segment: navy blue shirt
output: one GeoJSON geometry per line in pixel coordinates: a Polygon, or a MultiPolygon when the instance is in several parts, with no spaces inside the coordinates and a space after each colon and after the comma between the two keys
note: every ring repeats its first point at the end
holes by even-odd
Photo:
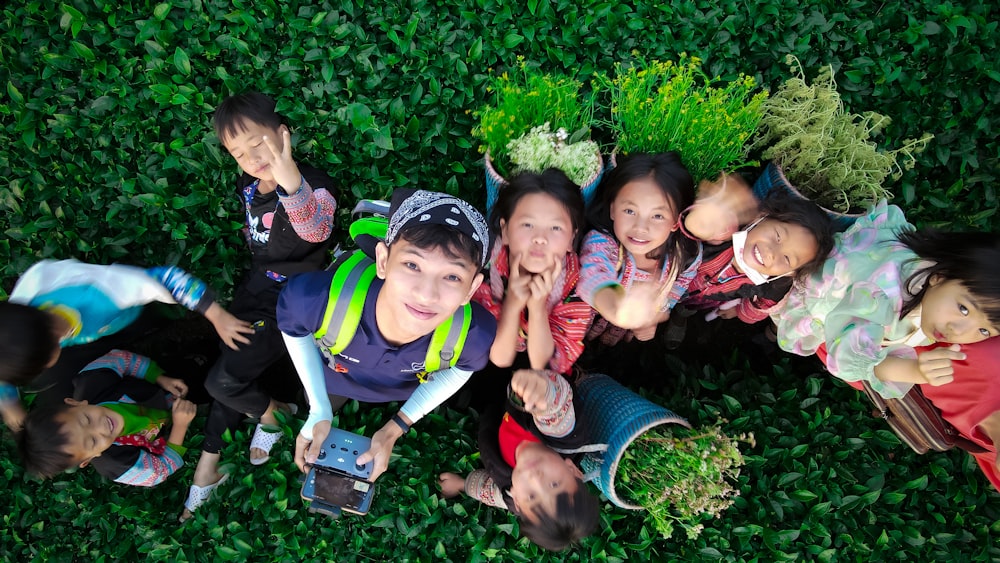
{"type": "MultiPolygon", "coordinates": [[[[376,277],[370,286],[356,334],[350,344],[332,362],[324,356],[324,372],[328,393],[344,396],[366,402],[384,402],[408,399],[420,383],[416,375],[424,370],[424,364],[432,333],[400,346],[395,346],[386,341],[377,328],[375,313],[375,302],[384,281],[376,277]]],[[[280,295],[277,307],[278,328],[283,332],[294,337],[311,336],[320,328],[329,298],[329,290],[335,272],[323,271],[304,273],[291,277],[280,295]]],[[[496,330],[495,318],[478,303],[472,303],[472,319],[467,338],[455,368],[475,372],[486,366],[496,330]]]]}

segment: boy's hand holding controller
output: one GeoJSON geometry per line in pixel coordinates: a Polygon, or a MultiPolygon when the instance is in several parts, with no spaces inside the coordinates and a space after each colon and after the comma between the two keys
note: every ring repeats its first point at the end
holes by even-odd
{"type": "Polygon", "coordinates": [[[196,414],[196,406],[192,402],[185,399],[179,399],[174,402],[172,409],[172,426],[170,435],[167,442],[179,446],[182,445],[188,428],[196,414]]]}
{"type": "Polygon", "coordinates": [[[156,384],[172,395],[176,399],[183,399],[188,391],[187,385],[181,380],[163,375],[159,375],[156,380],[156,384]]]}
{"type": "MultiPolygon", "coordinates": [[[[395,442],[403,435],[403,429],[394,421],[390,420],[372,436],[370,449],[359,456],[355,462],[359,465],[364,465],[370,462],[374,462],[372,471],[369,480],[373,483],[387,468],[395,442]]],[[[397,416],[408,426],[412,424],[411,420],[400,411],[397,416]]]]}
{"type": "Polygon", "coordinates": [[[278,129],[282,139],[273,139],[266,135],[261,137],[269,150],[271,157],[269,164],[271,173],[274,179],[284,190],[289,195],[293,195],[300,189],[303,179],[297,166],[292,157],[290,131],[286,126],[282,126],[278,129]]]}
{"type": "Polygon", "coordinates": [[[311,465],[317,461],[320,452],[330,432],[331,426],[331,421],[327,420],[321,420],[313,425],[312,432],[312,439],[308,439],[300,432],[296,438],[294,458],[295,463],[302,473],[306,473],[308,469],[307,465],[311,465]]]}
{"type": "Polygon", "coordinates": [[[554,388],[545,372],[525,369],[515,371],[512,377],[511,386],[512,391],[518,395],[524,404],[524,409],[530,413],[542,412],[554,399],[554,388]]]}
{"type": "Polygon", "coordinates": [[[238,349],[237,343],[243,344],[247,344],[251,341],[243,334],[252,334],[255,332],[251,324],[245,321],[238,319],[223,308],[217,303],[213,303],[205,313],[205,317],[211,322],[222,341],[230,348],[234,350],[238,349]]]}

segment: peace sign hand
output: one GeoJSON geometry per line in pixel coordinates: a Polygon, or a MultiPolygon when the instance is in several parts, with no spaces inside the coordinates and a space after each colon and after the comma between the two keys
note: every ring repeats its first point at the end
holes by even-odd
{"type": "Polygon", "coordinates": [[[282,125],[278,129],[281,139],[275,139],[265,134],[262,138],[269,151],[271,172],[274,179],[285,191],[289,195],[296,193],[302,184],[302,177],[296,163],[292,158],[290,132],[286,126],[282,125]]]}

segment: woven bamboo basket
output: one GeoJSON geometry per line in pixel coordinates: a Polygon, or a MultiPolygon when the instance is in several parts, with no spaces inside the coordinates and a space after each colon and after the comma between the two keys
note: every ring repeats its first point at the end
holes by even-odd
{"type": "Polygon", "coordinates": [[[618,496],[615,489],[615,480],[619,464],[626,450],[635,439],[651,429],[661,425],[674,424],[691,428],[686,420],[667,409],[637,395],[605,374],[592,374],[583,377],[575,388],[581,408],[577,420],[586,426],[591,441],[608,445],[604,452],[587,455],[581,463],[586,473],[593,475],[592,481],[613,504],[624,509],[643,510],[640,506],[633,504],[618,496]]]}

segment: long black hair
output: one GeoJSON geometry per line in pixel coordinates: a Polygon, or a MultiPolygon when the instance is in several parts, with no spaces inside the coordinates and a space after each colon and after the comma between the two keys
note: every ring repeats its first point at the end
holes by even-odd
{"type": "MultiPolygon", "coordinates": [[[[598,198],[587,214],[588,221],[592,228],[614,237],[614,230],[610,208],[620,191],[631,182],[650,178],[659,188],[677,215],[692,205],[695,198],[694,182],[692,176],[683,165],[677,152],[653,153],[640,153],[619,158],[616,166],[604,179],[598,189],[598,198]]],[[[669,256],[672,268],[679,268],[676,272],[682,271],[698,252],[698,243],[686,237],[677,228],[662,246],[648,253],[646,257],[661,262],[669,256]]]]}
{"type": "Polygon", "coordinates": [[[958,281],[975,296],[977,302],[991,322],[1000,323],[1000,238],[995,233],[977,232],[945,232],[930,228],[918,230],[901,232],[897,238],[918,256],[919,260],[932,263],[916,272],[907,280],[906,287],[911,296],[904,304],[900,316],[902,318],[919,306],[925,295],[931,278],[958,281]],[[915,293],[910,289],[917,276],[927,276],[922,285],[915,293]]]}
{"type": "Polygon", "coordinates": [[[584,201],[580,191],[580,187],[569,179],[563,171],[550,167],[541,173],[524,172],[516,175],[500,191],[496,202],[490,214],[490,227],[496,234],[501,232],[500,220],[509,221],[515,210],[518,203],[523,197],[533,194],[544,194],[553,198],[563,206],[570,218],[575,234],[573,241],[573,249],[578,251],[578,244],[584,230],[584,201]]]}

